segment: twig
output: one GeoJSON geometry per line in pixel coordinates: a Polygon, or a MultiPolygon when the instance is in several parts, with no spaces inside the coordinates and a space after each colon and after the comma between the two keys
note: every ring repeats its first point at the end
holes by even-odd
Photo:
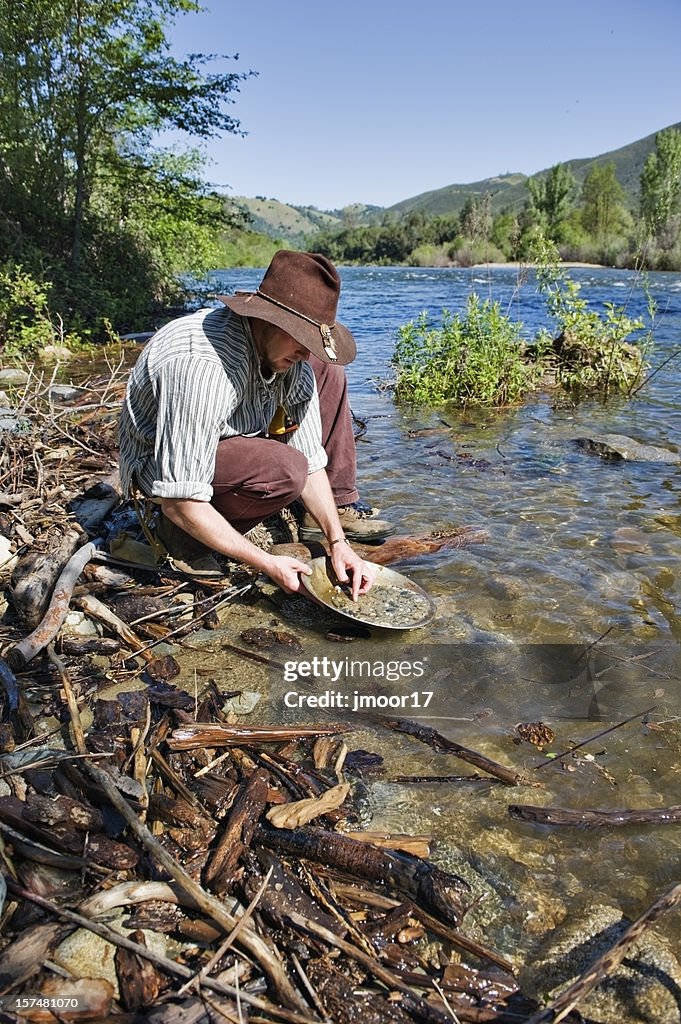
{"type": "Polygon", "coordinates": [[[78,706],[65,665],[57,655],[51,642],[47,647],[48,660],[52,663],[59,673],[70,713],[75,747],[80,755],[86,755],[88,752],[78,706]]]}
{"type": "MultiPolygon", "coordinates": [[[[411,901],[407,901],[412,913],[428,930],[481,959],[488,961],[510,974],[514,972],[513,964],[504,957],[473,939],[463,935],[457,930],[444,924],[411,901]]],[[[339,882],[334,879],[334,892],[358,904],[370,906],[383,910],[390,910],[405,903],[404,899],[398,900],[364,889],[360,890],[356,886],[339,882]]]]}
{"type": "Polygon", "coordinates": [[[527,785],[534,786],[537,785],[509,768],[498,763],[475,751],[465,747],[449,739],[431,727],[405,719],[394,719],[387,716],[370,714],[366,716],[369,720],[393,730],[413,737],[429,746],[438,752],[450,754],[483,770],[506,785],[515,786],[527,785]]]}
{"type": "Polygon", "coordinates": [[[550,765],[559,763],[560,759],[598,739],[616,730],[640,717],[651,713],[656,707],[656,705],[639,712],[605,729],[564,751],[542,762],[534,767],[534,771],[550,765]]]}
{"type": "MultiPolygon", "coordinates": [[[[201,619],[195,619],[176,628],[155,639],[147,644],[140,647],[137,653],[143,656],[152,648],[159,644],[164,643],[181,633],[188,633],[201,627],[201,619]]],[[[226,595],[217,602],[213,607],[215,611],[248,591],[254,585],[250,583],[240,588],[231,588],[226,595]]]]}
{"type": "Polygon", "coordinates": [[[556,1024],[565,1018],[581,999],[587,995],[603,980],[617,968],[626,955],[630,947],[648,927],[664,913],[677,905],[681,900],[681,884],[676,884],[662,896],[635,921],[624,932],[614,945],[594,962],[583,974],[552,1002],[530,1018],[526,1024],[556,1024]]]}

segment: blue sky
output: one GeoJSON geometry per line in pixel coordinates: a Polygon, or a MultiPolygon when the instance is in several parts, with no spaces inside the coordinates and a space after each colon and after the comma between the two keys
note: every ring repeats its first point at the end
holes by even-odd
{"type": "Polygon", "coordinates": [[[182,16],[170,34],[174,52],[239,53],[239,60],[222,67],[259,73],[243,83],[230,110],[248,134],[242,138],[227,134],[206,144],[207,177],[233,195],[260,195],[331,210],[358,201],[386,206],[425,191],[514,171],[530,174],[568,159],[600,155],[681,120],[681,0],[522,0],[420,0],[403,3],[380,0],[339,0],[334,4],[310,0],[257,0],[240,4],[207,0],[204,13],[182,16]]]}

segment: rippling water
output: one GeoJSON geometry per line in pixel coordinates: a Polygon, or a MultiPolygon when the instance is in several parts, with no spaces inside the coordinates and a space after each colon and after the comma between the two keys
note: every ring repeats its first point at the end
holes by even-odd
{"type": "MultiPolygon", "coordinates": [[[[361,493],[399,526],[399,533],[425,534],[451,526],[470,525],[489,531],[488,543],[417,558],[399,567],[435,596],[439,613],[427,635],[374,637],[371,648],[385,657],[426,647],[436,669],[437,707],[429,722],[458,741],[530,770],[542,759],[526,744],[520,751],[512,736],[514,723],[541,718],[552,723],[560,751],[627,716],[654,706],[643,726],[641,718],[585,748],[588,758],[574,757],[542,774],[547,790],[522,792],[525,802],[609,808],[659,806],[678,802],[681,761],[680,719],[681,465],[639,462],[608,463],[576,447],[574,438],[612,432],[677,452],[681,449],[681,358],[662,365],[681,344],[681,275],[650,274],[649,288],[658,305],[653,365],[663,367],[635,397],[553,409],[552,395],[540,394],[518,408],[464,412],[449,408],[434,411],[399,408],[374,382],[388,376],[398,326],[426,310],[438,318],[442,309],[461,310],[470,291],[498,300],[529,337],[549,322],[531,279],[519,285],[516,269],[344,268],[340,317],[357,337],[359,356],[348,370],[354,411],[369,427],[358,447],[361,493]]],[[[377,827],[429,829],[442,840],[440,856],[446,861],[455,849],[484,863],[489,880],[511,912],[510,932],[497,936],[502,946],[528,946],[562,915],[601,900],[635,914],[678,875],[681,826],[585,832],[534,829],[508,820],[505,804],[519,798],[497,788],[483,795],[452,786],[403,787],[376,782],[370,792],[377,827]],[[514,904],[507,887],[531,888],[514,904]]],[[[636,274],[627,271],[576,268],[569,273],[583,285],[582,295],[597,306],[611,300],[637,316],[647,305],[636,274]]],[[[455,766],[409,741],[385,743],[388,773],[457,771],[455,766]]],[[[253,288],[261,275],[255,270],[234,270],[215,275],[222,289],[253,288]]],[[[670,923],[670,934],[678,942],[681,930],[670,923]]]]}
{"type": "MultiPolygon", "coordinates": [[[[519,642],[554,643],[596,638],[609,629],[631,636],[681,639],[678,609],[681,560],[680,468],[654,463],[608,463],[576,447],[574,438],[607,432],[627,435],[639,441],[678,451],[681,443],[681,360],[670,362],[633,400],[614,400],[605,405],[590,401],[573,408],[553,409],[550,395],[541,395],[515,409],[463,412],[449,408],[434,412],[396,408],[389,394],[378,392],[374,382],[388,376],[398,326],[425,310],[438,318],[442,309],[460,310],[471,290],[500,301],[511,317],[524,324],[527,338],[549,322],[532,281],[519,285],[515,269],[344,268],[340,316],[358,338],[359,357],[348,370],[354,411],[369,427],[358,448],[361,492],[396,522],[401,532],[420,534],[452,524],[476,525],[489,531],[490,543],[414,561],[408,572],[439,598],[439,617],[431,637],[439,642],[501,635],[519,642]]],[[[571,270],[589,301],[622,303],[632,316],[645,310],[645,297],[633,272],[582,268],[571,270]]],[[[657,273],[650,278],[650,289],[658,305],[654,362],[659,365],[681,341],[681,276],[657,273]]],[[[259,272],[238,270],[220,274],[220,287],[251,287],[259,272]]]]}

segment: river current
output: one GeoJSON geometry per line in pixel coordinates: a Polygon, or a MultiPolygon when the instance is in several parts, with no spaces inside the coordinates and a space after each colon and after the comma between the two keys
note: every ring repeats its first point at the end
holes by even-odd
{"type": "MultiPolygon", "coordinates": [[[[529,339],[550,320],[530,274],[522,283],[515,268],[341,268],[343,287],[339,317],[358,339],[358,358],[348,369],[353,412],[367,427],[358,447],[360,492],[405,534],[421,536],[465,525],[488,532],[487,542],[417,557],[396,567],[432,594],[438,611],[430,627],[410,633],[377,633],[362,645],[333,646],[312,631],[310,647],[336,658],[425,659],[428,670],[414,689],[434,692],[428,707],[400,711],[543,782],[543,789],[427,783],[400,784],[387,781],[395,776],[466,774],[466,766],[392,734],[381,746],[386,771],[366,784],[373,828],[430,832],[436,840],[436,857],[450,868],[475,863],[494,895],[489,904],[490,937],[506,953],[526,956],[553,926],[598,904],[613,906],[634,917],[680,876],[681,826],[669,825],[587,831],[533,826],[509,818],[506,805],[517,802],[610,809],[665,806],[680,802],[681,764],[681,464],[604,460],[578,446],[574,440],[610,432],[677,453],[681,450],[681,334],[681,275],[650,274],[648,288],[657,305],[651,380],[632,398],[557,404],[551,393],[539,393],[518,407],[488,410],[398,408],[386,387],[398,327],[425,310],[437,321],[443,309],[461,311],[470,292],[498,301],[529,339]],[[549,723],[557,738],[541,752],[517,736],[517,723],[549,723]],[[538,764],[601,732],[603,737],[541,769],[538,764]]],[[[612,301],[633,316],[645,312],[646,297],[634,272],[595,268],[569,270],[596,309],[612,301]]],[[[211,280],[218,292],[256,287],[260,271],[241,269],[216,273],[211,280]]],[[[377,749],[376,733],[357,724],[353,745],[377,749]]],[[[678,947],[681,929],[671,918],[661,928],[678,947]]],[[[268,712],[282,713],[281,695],[273,687],[268,712]]],[[[385,679],[362,682],[364,689],[386,692],[385,679]]]]}

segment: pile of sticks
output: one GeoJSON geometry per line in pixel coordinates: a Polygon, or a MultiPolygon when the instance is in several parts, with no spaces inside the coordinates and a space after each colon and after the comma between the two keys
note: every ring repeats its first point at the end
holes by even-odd
{"type": "Polygon", "coordinates": [[[213,1020],[353,1021],[360,1012],[369,1021],[513,1021],[538,1008],[520,996],[508,961],[460,931],[471,898],[466,883],[409,850],[409,838],[357,833],[343,765],[346,752],[338,726],[247,728],[222,722],[216,693],[209,693],[192,714],[193,698],[167,684],[95,702],[93,727],[85,734],[74,705],[70,727],[72,745],[64,751],[29,741],[2,756],[3,774],[13,792],[0,798],[0,818],[8,891],[2,929],[8,943],[0,956],[0,991],[17,999],[25,991],[76,999],[97,1020],[213,1020]],[[66,977],[60,965],[59,946],[76,928],[91,931],[115,946],[115,979],[91,981],[66,977]],[[172,959],[149,948],[144,933],[150,929],[166,934],[179,952],[172,959]],[[107,922],[113,909],[126,907],[123,932],[107,922]]]}

